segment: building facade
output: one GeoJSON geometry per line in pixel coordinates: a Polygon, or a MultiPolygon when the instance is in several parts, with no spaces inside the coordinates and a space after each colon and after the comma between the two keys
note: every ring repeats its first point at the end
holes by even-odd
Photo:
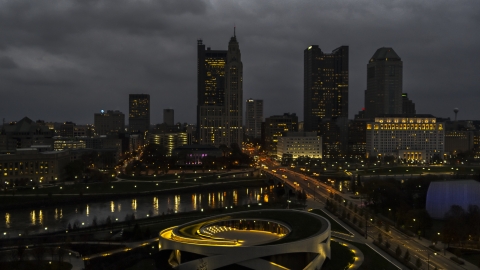
{"type": "MultiPolygon", "coordinates": [[[[46,125],[33,121],[27,117],[25,117],[17,122],[13,122],[8,124],[4,124],[2,128],[2,137],[0,149],[5,149],[12,150],[16,148],[27,148],[33,145],[43,144],[47,144],[51,145],[53,140],[52,139],[54,135],[54,130],[49,129],[46,125]]],[[[73,135],[73,129],[72,132],[73,135]]]]}
{"type": "Polygon", "coordinates": [[[224,144],[229,146],[233,143],[242,144],[243,138],[243,66],[238,42],[235,33],[228,45],[228,50],[212,50],[208,47],[206,50],[202,40],[198,40],[197,45],[197,128],[198,135],[197,138],[200,144],[211,144],[217,146],[224,144]]]}
{"type": "Polygon", "coordinates": [[[35,148],[19,149],[13,154],[0,155],[0,185],[5,185],[8,187],[13,187],[16,185],[31,185],[44,184],[57,181],[63,181],[65,167],[70,161],[70,155],[69,151],[49,151],[41,152],[35,148]]]}
{"type": "Polygon", "coordinates": [[[349,46],[342,46],[336,49],[331,53],[324,53],[317,45],[313,45],[304,50],[304,129],[306,132],[317,131],[319,119],[326,117],[348,117],[348,98],[349,76],[349,46]]]}
{"type": "Polygon", "coordinates": [[[97,135],[107,135],[123,133],[125,132],[125,115],[121,112],[117,110],[113,111],[114,110],[107,110],[107,112],[101,109],[101,113],[94,113],[94,122],[95,130],[97,135]]]}
{"type": "Polygon", "coordinates": [[[149,139],[149,143],[164,146],[167,150],[167,156],[171,156],[174,148],[189,144],[188,143],[188,136],[186,132],[180,132],[176,133],[170,133],[152,134],[147,135],[149,139]]]}
{"type": "Polygon", "coordinates": [[[287,132],[286,134],[278,139],[277,148],[277,159],[281,160],[284,155],[289,155],[291,158],[296,159],[299,157],[308,157],[318,159],[322,159],[322,140],[321,136],[317,136],[317,132],[287,132]]]}
{"type": "Polygon", "coordinates": [[[143,133],[149,130],[150,126],[150,94],[129,94],[129,129],[130,133],[143,133]]]}
{"type": "Polygon", "coordinates": [[[382,117],[376,117],[374,122],[367,122],[366,132],[367,136],[366,141],[367,155],[380,157],[391,156],[406,162],[429,162],[433,157],[444,158],[444,136],[445,134],[444,123],[438,122],[436,118],[430,115],[419,115],[407,117],[400,115],[386,115],[382,117]]]}
{"type": "Polygon", "coordinates": [[[246,119],[245,123],[246,129],[245,134],[252,138],[261,138],[261,124],[263,121],[263,100],[248,99],[246,102],[246,119]]]}
{"type": "Polygon", "coordinates": [[[403,93],[402,96],[402,114],[407,115],[415,115],[416,113],[415,103],[410,99],[409,100],[408,95],[407,93],[403,93]]]}
{"type": "Polygon", "coordinates": [[[383,47],[378,49],[368,62],[367,67],[367,89],[365,92],[365,100],[366,118],[372,119],[377,116],[387,114],[402,114],[402,91],[403,69],[403,63],[401,59],[393,49],[388,47],[383,47]]]}
{"type": "Polygon", "coordinates": [[[173,126],[174,124],[174,110],[172,109],[164,109],[163,112],[163,123],[164,123],[169,126],[173,126]]]}
{"type": "Polygon", "coordinates": [[[265,128],[264,134],[265,148],[269,155],[276,156],[277,154],[277,147],[278,139],[283,136],[287,132],[298,131],[298,116],[294,113],[286,113],[282,115],[271,116],[265,119],[265,128]]]}

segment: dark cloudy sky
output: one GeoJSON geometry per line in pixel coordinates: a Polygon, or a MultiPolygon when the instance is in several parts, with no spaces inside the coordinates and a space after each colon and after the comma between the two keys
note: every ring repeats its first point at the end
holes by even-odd
{"type": "Polygon", "coordinates": [[[79,124],[92,123],[94,113],[104,109],[120,110],[128,114],[128,93],[150,93],[151,99],[152,123],[161,123],[163,108],[175,109],[175,121],[194,123],[196,99],[196,42],[199,37],[213,49],[225,49],[236,25],[244,69],[244,98],[264,99],[265,116],[295,111],[303,120],[303,50],[314,43],[327,53],[341,45],[350,45],[350,83],[349,112],[350,118],[363,107],[366,84],[366,64],[378,47],[393,47],[404,62],[404,90],[416,104],[417,113],[430,113],[440,117],[453,117],[453,107],[460,108],[459,119],[480,119],[480,3],[475,0],[297,0],[109,0],[1,0],[0,5],[0,117],[10,121],[20,120],[23,116],[50,121],[73,121],[79,124]]]}

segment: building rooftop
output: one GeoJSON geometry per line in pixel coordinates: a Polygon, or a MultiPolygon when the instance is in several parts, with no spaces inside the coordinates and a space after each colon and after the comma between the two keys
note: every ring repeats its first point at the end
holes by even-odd
{"type": "Polygon", "coordinates": [[[401,59],[393,49],[394,48],[388,47],[381,47],[383,48],[379,48],[372,57],[370,61],[379,60],[393,60],[400,61],[401,59]]]}

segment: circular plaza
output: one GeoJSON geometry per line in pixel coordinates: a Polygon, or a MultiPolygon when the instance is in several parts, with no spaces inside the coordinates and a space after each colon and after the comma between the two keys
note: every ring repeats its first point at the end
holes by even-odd
{"type": "Polygon", "coordinates": [[[326,258],[330,258],[330,243],[331,229],[329,221],[318,215],[306,211],[290,210],[262,210],[238,212],[209,217],[166,229],[160,232],[159,243],[159,250],[169,253],[168,262],[172,268],[181,270],[224,269],[320,269],[326,258]]]}

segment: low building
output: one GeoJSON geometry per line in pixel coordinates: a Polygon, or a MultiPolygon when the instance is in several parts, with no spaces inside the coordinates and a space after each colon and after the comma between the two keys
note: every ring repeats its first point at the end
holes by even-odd
{"type": "Polygon", "coordinates": [[[68,149],[84,149],[86,148],[86,144],[85,140],[81,139],[76,140],[72,140],[72,138],[55,138],[54,141],[53,147],[54,151],[60,151],[68,149]]]}
{"type": "Polygon", "coordinates": [[[148,135],[149,143],[164,146],[167,150],[167,156],[171,156],[174,148],[188,144],[188,134],[184,132],[180,132],[176,133],[165,133],[155,134],[149,133],[148,135]]]}
{"type": "Polygon", "coordinates": [[[17,149],[15,153],[11,154],[0,155],[0,183],[12,187],[16,185],[33,185],[63,180],[65,166],[70,160],[70,151],[40,151],[36,148],[20,148],[22,149],[17,149]]]}
{"type": "Polygon", "coordinates": [[[299,157],[308,157],[318,159],[322,159],[322,140],[321,136],[317,136],[317,132],[287,132],[285,136],[278,138],[277,149],[277,159],[281,160],[284,155],[290,156],[290,154],[293,159],[297,159],[299,157]]]}
{"type": "Polygon", "coordinates": [[[220,149],[214,146],[210,145],[186,145],[175,148],[172,152],[172,155],[178,158],[178,165],[188,165],[195,166],[202,165],[202,159],[208,157],[221,157],[223,153],[220,149]]]}
{"type": "Polygon", "coordinates": [[[367,136],[366,141],[367,155],[380,157],[385,156],[393,156],[405,162],[429,162],[433,157],[443,158],[444,152],[444,138],[445,132],[444,127],[444,123],[440,122],[432,115],[415,115],[411,116],[393,115],[386,115],[381,117],[376,117],[374,122],[367,122],[366,132],[367,136]]]}

